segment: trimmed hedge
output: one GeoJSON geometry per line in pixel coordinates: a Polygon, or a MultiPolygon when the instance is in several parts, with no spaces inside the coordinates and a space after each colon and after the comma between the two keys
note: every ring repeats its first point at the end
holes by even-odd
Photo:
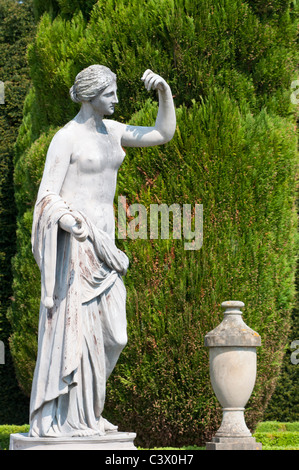
{"type": "Polygon", "coordinates": [[[266,422],[259,423],[255,432],[254,435],[257,441],[262,443],[264,450],[299,450],[299,422],[287,422],[283,423],[275,421],[270,421],[266,422]]]}
{"type": "Polygon", "coordinates": [[[27,433],[29,430],[29,425],[15,426],[17,425],[1,425],[0,428],[0,450],[9,450],[10,434],[19,433],[27,433]]]}
{"type": "Polygon", "coordinates": [[[268,421],[264,421],[266,422],[262,422],[257,425],[256,432],[264,433],[277,432],[290,432],[299,433],[299,422],[288,422],[268,421]]]}

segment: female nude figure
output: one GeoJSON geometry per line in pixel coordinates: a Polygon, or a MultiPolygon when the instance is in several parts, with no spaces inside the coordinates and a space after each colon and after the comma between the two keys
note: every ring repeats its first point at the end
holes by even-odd
{"type": "Polygon", "coordinates": [[[126,293],[122,278],[128,268],[128,257],[115,246],[115,228],[113,204],[118,170],[125,156],[124,147],[161,145],[171,140],[175,132],[176,120],[171,90],[163,78],[147,69],[142,78],[147,90],[157,90],[159,95],[159,110],[154,127],[129,126],[103,117],[112,115],[118,102],[116,76],[107,67],[94,65],[82,71],[77,77],[70,93],[72,99],[82,105],[77,116],[54,136],[48,151],[44,172],[35,207],[32,237],[33,253],[41,271],[41,297],[37,362],[32,387],[30,410],[30,436],[49,437],[101,435],[118,429],[102,418],[105,398],[106,382],[127,342],[125,301],[126,293]]]}

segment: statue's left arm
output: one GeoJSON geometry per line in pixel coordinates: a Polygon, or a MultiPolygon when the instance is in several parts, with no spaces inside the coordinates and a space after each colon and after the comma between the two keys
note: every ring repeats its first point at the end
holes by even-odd
{"type": "Polygon", "coordinates": [[[121,142],[124,147],[145,147],[165,144],[173,138],[176,127],[176,116],[172,93],[170,88],[166,81],[160,76],[154,73],[150,70],[147,70],[143,75],[142,79],[147,90],[157,90],[159,97],[159,108],[156,122],[154,127],[149,127],[126,125],[121,125],[121,142]]]}

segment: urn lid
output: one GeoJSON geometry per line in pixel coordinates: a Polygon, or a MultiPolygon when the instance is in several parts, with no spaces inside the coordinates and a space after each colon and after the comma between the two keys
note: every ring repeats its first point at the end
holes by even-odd
{"type": "Polygon", "coordinates": [[[222,303],[222,307],[225,309],[224,314],[224,318],[220,325],[219,325],[205,336],[205,346],[210,347],[229,347],[233,346],[248,347],[256,347],[261,345],[261,338],[259,334],[247,326],[243,320],[241,308],[245,306],[243,302],[237,301],[227,301],[222,303]]]}

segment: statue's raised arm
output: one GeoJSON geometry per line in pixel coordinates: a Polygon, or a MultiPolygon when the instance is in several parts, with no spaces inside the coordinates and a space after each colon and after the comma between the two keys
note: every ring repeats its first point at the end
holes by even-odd
{"type": "Polygon", "coordinates": [[[159,109],[155,125],[154,127],[132,126],[131,125],[123,126],[121,140],[123,147],[145,147],[165,144],[173,138],[176,127],[176,116],[172,93],[170,88],[166,81],[160,76],[148,69],[143,75],[141,80],[144,81],[145,88],[149,91],[152,90],[157,90],[159,97],[159,109]]]}

